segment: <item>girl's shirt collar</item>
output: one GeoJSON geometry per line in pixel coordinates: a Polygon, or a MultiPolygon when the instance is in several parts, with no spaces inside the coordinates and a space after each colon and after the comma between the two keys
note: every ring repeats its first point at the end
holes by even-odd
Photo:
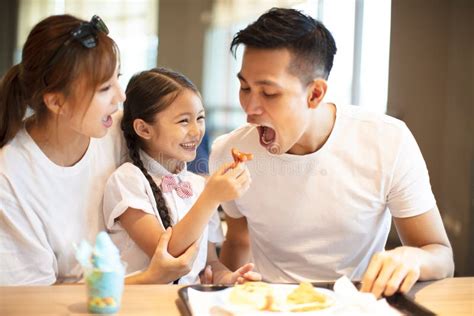
{"type": "Polygon", "coordinates": [[[140,157],[142,160],[144,166],[148,172],[152,175],[156,177],[171,176],[184,176],[187,170],[186,167],[186,163],[182,162],[178,169],[176,173],[173,173],[169,171],[157,161],[148,155],[145,151],[141,150],[140,151],[140,157]]]}

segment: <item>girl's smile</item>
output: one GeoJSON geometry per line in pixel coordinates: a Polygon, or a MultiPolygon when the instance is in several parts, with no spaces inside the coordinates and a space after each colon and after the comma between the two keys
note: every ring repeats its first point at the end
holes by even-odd
{"type": "Polygon", "coordinates": [[[171,162],[189,162],[195,159],[197,148],[201,142],[205,132],[204,109],[200,97],[194,92],[188,89],[184,89],[178,95],[168,108],[156,114],[153,124],[149,125],[150,135],[146,142],[146,151],[154,158],[164,166],[175,165],[171,162]]]}

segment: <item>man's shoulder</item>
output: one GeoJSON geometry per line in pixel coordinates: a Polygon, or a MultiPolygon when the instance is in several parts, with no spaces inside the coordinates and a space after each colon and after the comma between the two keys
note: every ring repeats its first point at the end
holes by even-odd
{"type": "Polygon", "coordinates": [[[338,117],[343,128],[347,128],[353,130],[362,130],[367,137],[371,135],[379,139],[387,137],[389,138],[398,137],[402,137],[408,130],[408,128],[404,122],[394,117],[360,106],[347,105],[343,106],[338,106],[338,117]]]}

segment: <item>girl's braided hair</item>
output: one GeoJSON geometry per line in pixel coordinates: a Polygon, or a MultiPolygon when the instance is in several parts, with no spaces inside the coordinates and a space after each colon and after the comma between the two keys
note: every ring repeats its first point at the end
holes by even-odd
{"type": "Polygon", "coordinates": [[[132,123],[137,119],[141,119],[150,124],[155,123],[156,115],[170,106],[183,89],[188,89],[199,95],[198,91],[194,84],[187,78],[183,75],[174,71],[164,68],[154,68],[135,74],[130,80],[126,89],[126,100],[124,103],[124,114],[121,122],[121,126],[127,146],[131,160],[143,173],[151,186],[157,206],[159,214],[165,229],[171,225],[171,221],[169,211],[161,190],[149,174],[140,157],[139,149],[143,147],[143,141],[135,131],[132,123]]]}

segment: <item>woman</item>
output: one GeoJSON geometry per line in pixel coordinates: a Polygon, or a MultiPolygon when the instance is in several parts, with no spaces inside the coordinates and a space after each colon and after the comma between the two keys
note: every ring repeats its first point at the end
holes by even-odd
{"type": "MultiPolygon", "coordinates": [[[[80,278],[81,269],[74,257],[73,243],[79,243],[83,238],[92,239],[103,226],[101,213],[104,184],[108,177],[120,164],[125,156],[117,124],[119,113],[114,115],[125,96],[118,81],[120,63],[118,49],[114,41],[108,35],[108,30],[101,18],[94,16],[89,23],[69,15],[50,16],[38,23],[31,31],[24,46],[21,63],[12,67],[2,80],[0,87],[0,207],[0,285],[29,284],[49,284],[75,281],[80,278]],[[33,114],[24,119],[28,109],[33,114]]],[[[187,273],[196,253],[196,246],[191,246],[182,257],[176,259],[166,253],[166,241],[169,236],[165,235],[149,268],[145,271],[126,280],[132,283],[167,282],[187,273]]]]}

